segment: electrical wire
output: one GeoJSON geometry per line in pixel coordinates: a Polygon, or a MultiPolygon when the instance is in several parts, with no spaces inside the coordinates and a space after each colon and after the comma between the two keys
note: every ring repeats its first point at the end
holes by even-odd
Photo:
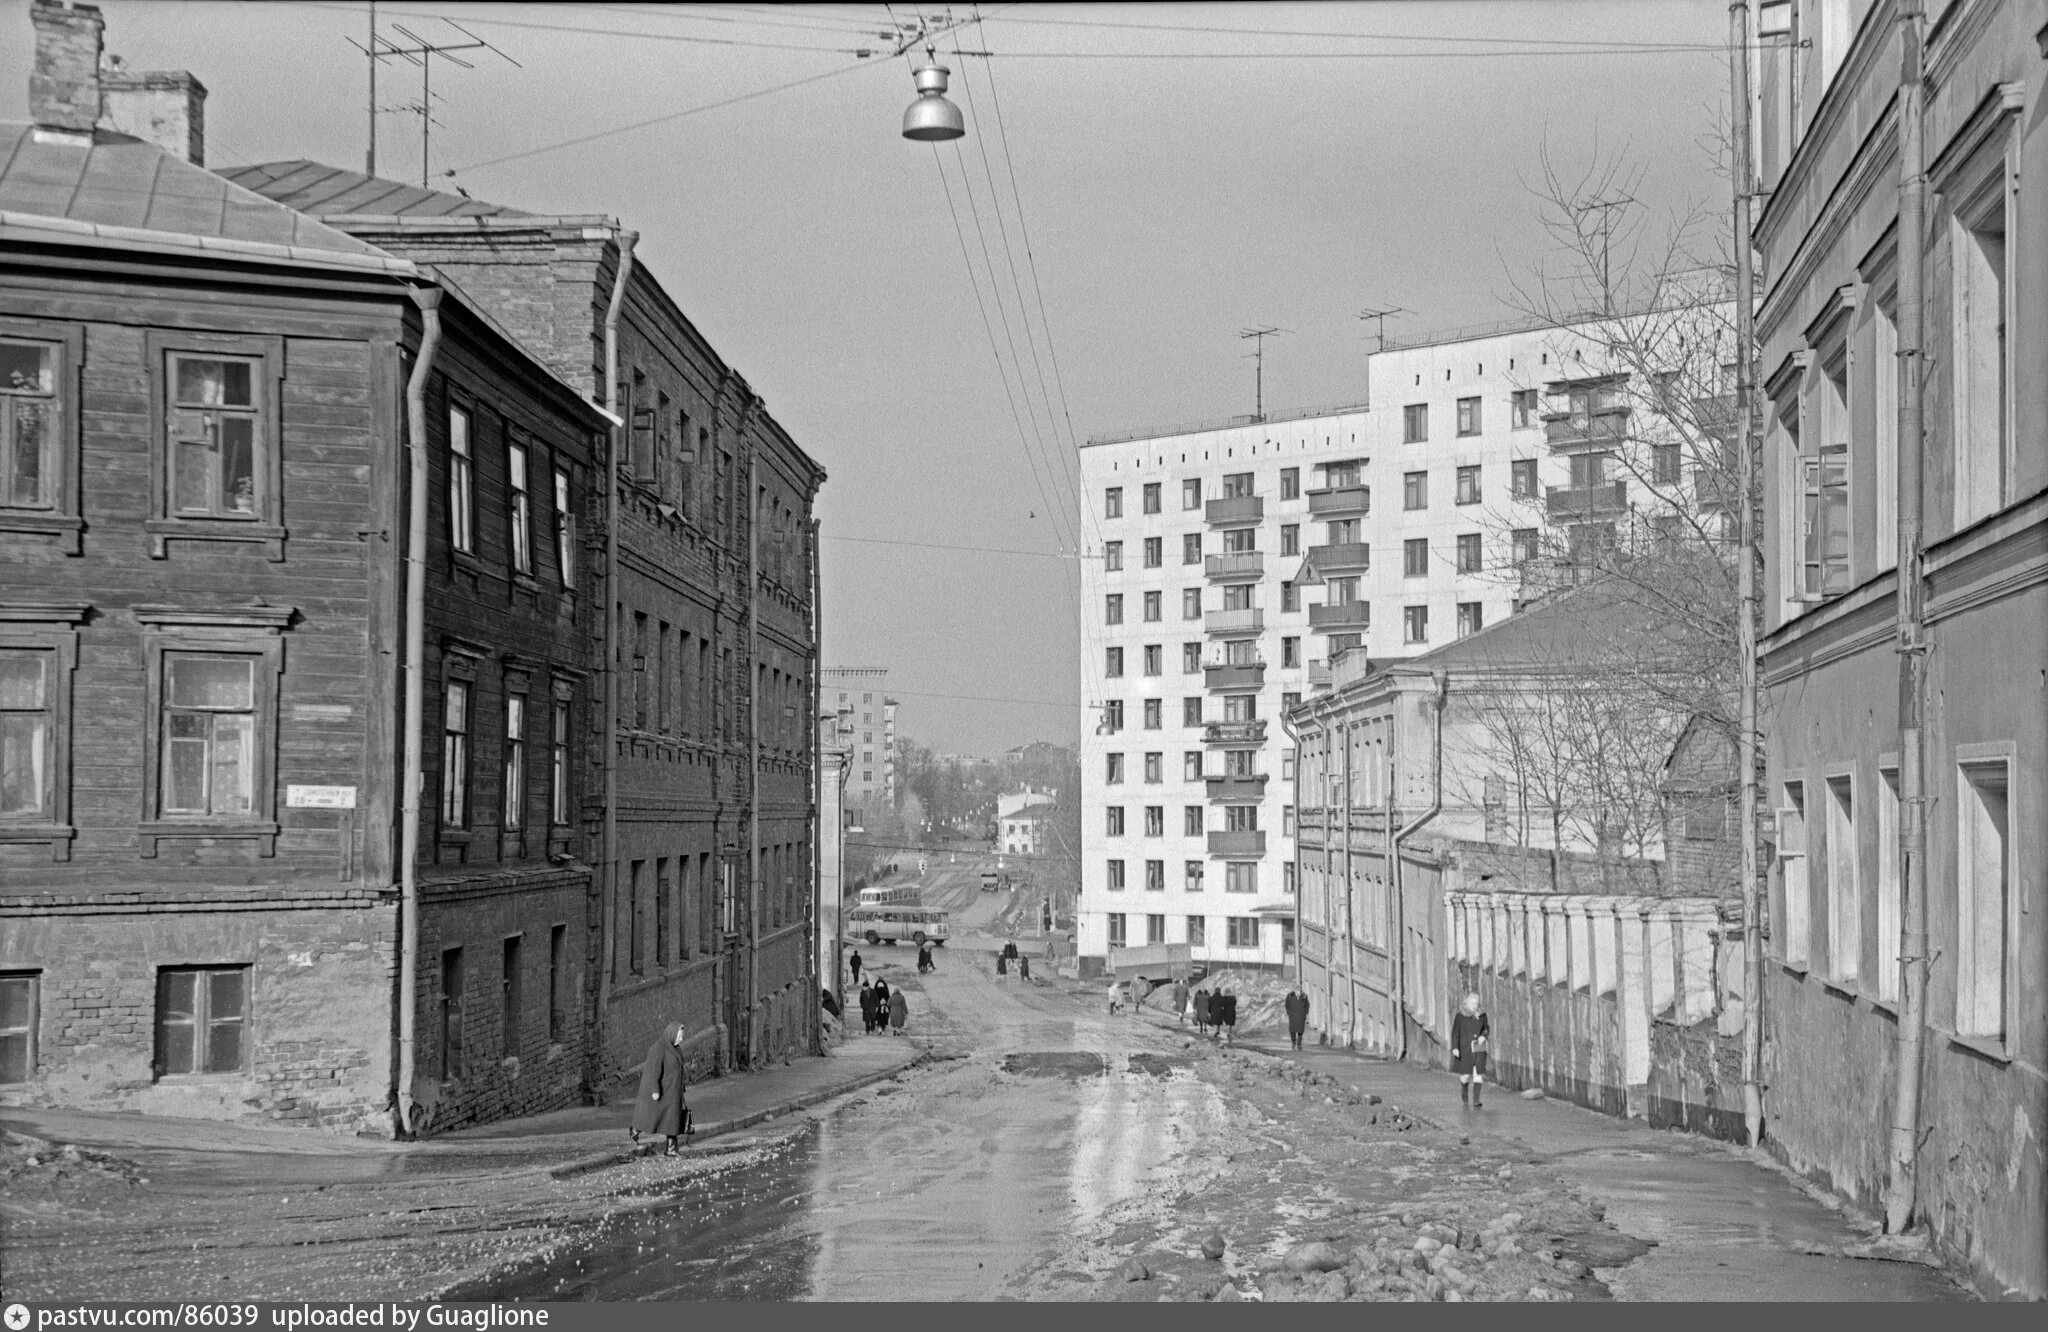
{"type": "Polygon", "coordinates": [[[860,544],[882,545],[981,553],[1016,555],[1065,561],[1101,557],[1058,552],[1037,551],[1018,548],[1002,548],[982,546],[843,536],[826,533],[823,539],[860,544]]]}
{"type": "MultiPolygon", "coordinates": [[[[554,24],[502,18],[473,16],[465,12],[463,21],[476,25],[554,32],[595,37],[618,37],[640,40],[762,49],[813,52],[828,54],[860,54],[853,48],[845,48],[697,35],[590,27],[586,25],[554,24]]],[[[442,16],[428,12],[385,9],[379,12],[394,17],[433,19],[442,16]]],[[[338,5],[308,4],[308,8],[320,8],[352,13],[357,11],[338,5]]],[[[871,49],[870,54],[881,54],[871,49]]]]}
{"type": "MultiPolygon", "coordinates": [[[[1591,39],[1464,36],[1433,34],[1351,33],[1328,30],[1224,27],[1219,25],[1157,24],[1125,21],[1034,17],[1011,14],[999,21],[1028,25],[1167,32],[1181,32],[1233,36],[1294,37],[1333,40],[1432,42],[1450,44],[1489,44],[1512,43],[1531,46],[1567,46],[1577,49],[1668,49],[1682,44],[1666,42],[1605,42],[1591,39]]],[[[1684,48],[1726,55],[1727,47],[1722,43],[1683,44],[1684,48]]]]}

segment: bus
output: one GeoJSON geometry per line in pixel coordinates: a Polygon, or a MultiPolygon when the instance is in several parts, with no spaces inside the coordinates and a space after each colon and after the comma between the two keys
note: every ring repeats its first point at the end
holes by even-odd
{"type": "Polygon", "coordinates": [[[865,887],[859,890],[857,907],[876,907],[894,904],[904,904],[915,905],[921,903],[921,892],[917,884],[908,882],[894,885],[865,887]]]}
{"type": "Polygon", "coordinates": [[[948,911],[898,904],[887,904],[878,906],[860,906],[847,913],[845,931],[848,937],[874,945],[884,943],[893,945],[902,941],[943,945],[950,932],[948,911]]]}

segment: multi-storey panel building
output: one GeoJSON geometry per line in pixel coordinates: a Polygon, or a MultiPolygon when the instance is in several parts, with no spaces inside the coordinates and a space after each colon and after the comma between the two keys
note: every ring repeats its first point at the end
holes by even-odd
{"type": "Polygon", "coordinates": [[[845,802],[850,809],[893,809],[896,799],[895,723],[897,703],[886,694],[888,668],[828,668],[822,674],[824,711],[838,713],[849,730],[845,802]]]}

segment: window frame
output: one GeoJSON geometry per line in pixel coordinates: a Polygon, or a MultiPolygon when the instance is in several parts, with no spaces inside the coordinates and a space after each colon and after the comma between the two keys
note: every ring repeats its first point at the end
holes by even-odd
{"type": "Polygon", "coordinates": [[[0,987],[18,983],[24,987],[26,1023],[19,1027],[0,1027],[0,1043],[19,1035],[22,1045],[22,1076],[18,1081],[5,1078],[5,1062],[0,1060],[0,1086],[27,1086],[38,1080],[42,969],[31,967],[0,970],[0,987]]]}
{"type": "Polygon", "coordinates": [[[282,386],[285,376],[285,339],[280,335],[237,335],[150,329],[145,333],[145,364],[148,378],[150,505],[143,529],[149,535],[151,559],[166,559],[171,539],[262,544],[269,562],[283,562],[287,532],[283,519],[281,412],[282,386]],[[173,357],[254,361],[251,392],[257,400],[252,412],[259,436],[252,449],[252,483],[257,510],[247,519],[212,513],[179,514],[172,509],[170,428],[173,357]]]}
{"type": "Polygon", "coordinates": [[[0,340],[53,345],[59,350],[50,398],[57,420],[46,447],[51,503],[46,506],[0,506],[0,532],[53,537],[60,552],[70,557],[81,554],[84,523],[80,507],[84,346],[84,325],[7,316],[0,318],[0,340]]]}
{"type": "Polygon", "coordinates": [[[2023,770],[2013,741],[1957,745],[1953,764],[1956,785],[1955,842],[1956,890],[1954,919],[1956,985],[1951,1019],[1954,1039],[2000,1059],[2009,1059],[2014,1026],[2014,998],[2019,982],[2018,961],[2025,935],[2020,917],[2015,830],[2031,826],[2015,816],[2023,770]],[[1982,777],[1993,773],[2002,798],[2004,820],[2000,866],[2000,899],[1995,917],[2000,955],[1996,968],[1985,968],[1979,956],[1985,914],[1975,910],[1976,868],[1968,845],[1974,835],[1964,821],[1977,799],[1982,777]],[[1988,1003],[1976,989],[1996,976],[1997,988],[1988,1003]],[[1996,1031],[1988,1030],[1981,1017],[1991,1006],[1997,1009],[1996,1031]],[[1966,1020],[1965,1003],[1973,1004],[1977,1011],[1966,1020]]]}
{"type": "Polygon", "coordinates": [[[532,448],[509,428],[506,432],[505,453],[507,470],[506,509],[509,569],[515,577],[531,581],[534,575],[532,535],[532,448]]]}
{"type": "Polygon", "coordinates": [[[1404,644],[1428,643],[1428,604],[1403,606],[1404,644]]]}
{"type": "Polygon", "coordinates": [[[253,1051],[251,1010],[253,1003],[253,966],[223,963],[157,967],[153,1000],[151,1078],[154,1083],[176,1080],[244,1077],[252,1071],[253,1051]],[[168,1067],[165,1038],[166,1022],[167,991],[172,976],[194,976],[190,1025],[192,1029],[192,1068],[177,1070],[168,1067]],[[212,1015],[213,976],[235,974],[241,982],[240,1011],[233,1019],[217,1019],[212,1015]],[[237,1062],[231,1067],[212,1067],[212,1028],[228,1020],[237,1024],[237,1062]]]}
{"type": "Polygon", "coordinates": [[[554,528],[558,579],[564,592],[572,596],[577,592],[575,543],[577,534],[574,507],[574,484],[572,468],[557,464],[552,469],[552,496],[554,504],[554,528]]]}
{"type": "Polygon", "coordinates": [[[1456,399],[1455,415],[1456,437],[1473,437],[1482,434],[1481,396],[1470,396],[1456,399]]]}
{"type": "Polygon", "coordinates": [[[1403,512],[1427,511],[1429,505],[1428,484],[1429,472],[1425,470],[1410,471],[1403,474],[1403,512]]]}
{"type": "Polygon", "coordinates": [[[1409,444],[1428,441],[1428,403],[1420,403],[1405,404],[1403,408],[1403,428],[1402,443],[1409,444]]]}
{"type": "Polygon", "coordinates": [[[526,733],[531,724],[530,687],[526,679],[517,679],[508,672],[499,708],[502,730],[499,756],[499,830],[504,844],[502,853],[524,858],[527,806],[530,795],[528,784],[528,741],[526,733]]]}
{"type": "Polygon", "coordinates": [[[51,666],[45,681],[44,713],[50,718],[45,739],[43,817],[0,818],[0,845],[46,845],[52,862],[68,862],[77,833],[72,820],[72,766],[74,685],[78,656],[78,629],[90,608],[85,602],[0,601],[0,652],[48,653],[51,666]]]}

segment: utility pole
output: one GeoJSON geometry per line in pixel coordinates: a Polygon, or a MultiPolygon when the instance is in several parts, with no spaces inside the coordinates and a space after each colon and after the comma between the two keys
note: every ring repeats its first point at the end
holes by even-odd
{"type": "Polygon", "coordinates": [[[1263,341],[1265,337],[1287,332],[1287,330],[1271,326],[1260,326],[1241,330],[1239,334],[1240,339],[1254,339],[1255,350],[1251,358],[1255,360],[1255,420],[1264,421],[1263,404],[1263,341]]]}
{"type": "Polygon", "coordinates": [[[376,31],[376,0],[369,0],[369,45],[363,48],[371,57],[368,61],[368,87],[367,110],[368,128],[365,175],[376,176],[377,86],[378,60],[373,56],[378,41],[376,31]]]}
{"type": "Polygon", "coordinates": [[[1757,561],[1756,467],[1752,401],[1755,360],[1751,209],[1754,184],[1750,157],[1751,117],[1749,82],[1748,0],[1730,0],[1730,60],[1733,119],[1732,164],[1737,346],[1736,445],[1739,484],[1738,545],[1739,613],[1737,631],[1740,688],[1737,745],[1741,779],[1739,803],[1744,960],[1744,1032],[1742,1074],[1747,1144],[1760,1144],[1763,1119],[1761,1070],[1763,977],[1762,890],[1758,842],[1759,790],[1758,780],[1757,561]]]}
{"type": "Polygon", "coordinates": [[[1613,314],[1613,307],[1610,280],[1611,219],[1613,210],[1636,202],[1631,196],[1609,199],[1588,201],[1575,206],[1575,211],[1582,213],[1601,210],[1601,270],[1602,314],[1613,314]]]}

